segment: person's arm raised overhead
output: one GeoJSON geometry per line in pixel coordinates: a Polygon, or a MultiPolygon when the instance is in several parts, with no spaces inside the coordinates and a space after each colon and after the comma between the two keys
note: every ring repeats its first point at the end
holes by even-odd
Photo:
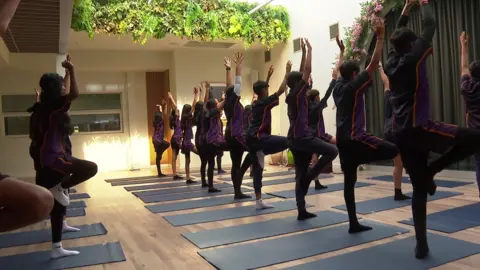
{"type": "Polygon", "coordinates": [[[227,87],[233,84],[233,82],[231,74],[231,60],[227,57],[225,57],[224,60],[224,65],[226,69],[226,85],[227,87]]]}
{"type": "Polygon", "coordinates": [[[195,87],[193,91],[194,97],[192,104],[192,110],[194,110],[195,106],[198,101],[198,93],[199,91],[197,87],[195,87]]]}
{"type": "Polygon", "coordinates": [[[205,88],[204,105],[206,105],[206,104],[210,98],[210,83],[207,81],[201,83],[204,84],[205,88]]]}
{"type": "Polygon", "coordinates": [[[272,64],[269,68],[267,75],[266,82],[268,85],[273,74],[275,69],[274,68],[272,64]]]}
{"type": "Polygon", "coordinates": [[[307,52],[307,46],[304,38],[300,38],[301,47],[302,51],[302,56],[300,66],[300,72],[303,72],[305,65],[306,58],[307,52]]]}
{"type": "Polygon", "coordinates": [[[372,22],[372,26],[376,34],[376,42],[374,51],[370,62],[366,69],[370,77],[372,76],[377,69],[381,58],[384,44],[385,28],[384,22],[383,18],[375,18],[372,22]]]}
{"type": "Polygon", "coordinates": [[[283,80],[279,88],[275,94],[278,96],[282,95],[287,89],[287,79],[288,75],[291,71],[292,67],[292,62],[290,61],[288,61],[286,65],[286,72],[283,80]]]}
{"type": "Polygon", "coordinates": [[[242,77],[243,69],[243,65],[244,55],[241,53],[237,53],[236,52],[234,61],[236,64],[236,71],[235,76],[234,91],[236,95],[240,97],[241,95],[242,77]]]}
{"type": "Polygon", "coordinates": [[[408,25],[409,19],[409,13],[411,9],[414,5],[419,3],[419,1],[417,0],[406,0],[406,3],[401,14],[401,16],[397,22],[396,28],[406,27],[408,25]]]}
{"type": "Polygon", "coordinates": [[[381,63],[379,63],[378,70],[379,70],[380,76],[384,86],[384,90],[388,90],[390,89],[390,85],[389,80],[387,76],[384,71],[383,67],[381,63]]]}
{"type": "Polygon", "coordinates": [[[312,47],[308,39],[305,39],[305,43],[308,51],[307,54],[305,61],[305,65],[302,72],[302,79],[304,82],[308,82],[309,79],[312,71],[312,47]]]}
{"type": "Polygon", "coordinates": [[[175,101],[172,94],[170,93],[172,92],[168,92],[168,98],[172,107],[171,109],[173,110],[177,110],[178,109],[175,101]]]}
{"type": "Polygon", "coordinates": [[[168,114],[167,107],[167,101],[164,99],[162,99],[160,105],[159,110],[160,108],[163,116],[163,119],[167,119],[167,112],[168,114]]]}
{"type": "Polygon", "coordinates": [[[224,107],[225,101],[225,92],[223,92],[222,95],[222,99],[221,101],[217,103],[217,109],[220,111],[222,111],[224,107]]]}
{"type": "Polygon", "coordinates": [[[468,41],[469,43],[469,36],[465,33],[467,32],[462,32],[460,36],[461,50],[461,76],[468,75],[470,74],[469,67],[469,50],[468,45],[469,47],[468,41]]]}
{"type": "Polygon", "coordinates": [[[0,37],[4,37],[8,28],[9,24],[15,13],[20,2],[20,0],[3,0],[0,4],[0,37]]]}
{"type": "Polygon", "coordinates": [[[69,101],[70,102],[78,98],[79,95],[78,86],[76,79],[76,75],[75,71],[73,63],[72,65],[70,54],[69,56],[68,54],[66,60],[62,62],[62,67],[64,67],[68,72],[69,77],[68,78],[70,82],[69,85],[70,88],[68,89],[69,91],[67,97],[69,101]]]}
{"type": "Polygon", "coordinates": [[[331,95],[335,86],[338,75],[340,65],[343,63],[343,59],[345,48],[344,44],[342,40],[341,41],[338,35],[336,37],[337,46],[338,46],[340,51],[339,54],[336,66],[335,67],[332,72],[332,79],[326,92],[325,93],[324,97],[320,101],[323,106],[326,107],[327,103],[327,101],[331,95]]]}
{"type": "Polygon", "coordinates": [[[421,0],[421,10],[423,21],[423,32],[421,36],[415,40],[415,41],[412,45],[410,52],[406,54],[406,60],[412,63],[416,63],[419,61],[432,49],[431,44],[435,33],[436,27],[436,22],[434,16],[434,11],[432,6],[428,0],[421,0]]]}

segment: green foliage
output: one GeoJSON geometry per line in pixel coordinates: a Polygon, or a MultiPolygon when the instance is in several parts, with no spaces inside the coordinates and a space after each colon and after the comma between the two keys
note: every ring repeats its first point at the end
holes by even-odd
{"type": "Polygon", "coordinates": [[[74,6],[72,24],[72,29],[76,31],[86,31],[91,38],[96,33],[101,33],[121,35],[131,34],[134,40],[143,44],[150,38],[160,39],[169,34],[196,40],[208,41],[231,38],[243,41],[247,46],[255,42],[259,42],[270,47],[278,43],[287,41],[290,36],[288,13],[284,7],[276,6],[266,6],[249,16],[247,12],[254,8],[256,4],[245,3],[228,0],[152,0],[150,4],[145,0],[76,0],[74,6]]]}

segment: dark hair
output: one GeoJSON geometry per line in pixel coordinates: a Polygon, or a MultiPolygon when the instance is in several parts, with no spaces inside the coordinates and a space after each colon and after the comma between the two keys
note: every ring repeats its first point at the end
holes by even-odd
{"type": "Polygon", "coordinates": [[[417,36],[413,31],[406,27],[400,27],[402,28],[397,28],[393,33],[390,38],[390,41],[394,48],[397,53],[398,54],[402,55],[410,51],[411,47],[411,43],[415,41],[417,38],[417,36]]]}
{"type": "Polygon", "coordinates": [[[469,67],[470,72],[472,77],[477,80],[480,81],[480,60],[475,60],[477,61],[472,62],[469,67]]]}
{"type": "Polygon", "coordinates": [[[259,80],[253,84],[253,90],[255,94],[259,95],[269,86],[267,82],[259,80]]]}
{"type": "Polygon", "coordinates": [[[314,89],[312,90],[310,90],[308,94],[308,100],[311,101],[315,101],[315,100],[319,95],[319,91],[314,89]]]}
{"type": "Polygon", "coordinates": [[[354,72],[359,73],[360,71],[360,67],[358,61],[354,60],[349,60],[344,62],[340,65],[339,69],[341,77],[345,79],[346,80],[351,80],[353,77],[354,72]]]}
{"type": "Polygon", "coordinates": [[[176,110],[174,109],[172,109],[171,112],[169,119],[169,126],[171,130],[172,128],[172,130],[176,128],[176,110]]]}
{"type": "Polygon", "coordinates": [[[185,104],[182,109],[181,116],[181,129],[184,130],[186,129],[186,122],[187,120],[192,118],[192,106],[188,104],[185,104]]]}
{"type": "Polygon", "coordinates": [[[56,101],[58,101],[61,97],[64,81],[63,77],[56,73],[45,73],[40,79],[39,85],[42,90],[40,97],[41,102],[48,105],[54,105],[56,101]]]}
{"type": "Polygon", "coordinates": [[[193,119],[192,125],[197,125],[197,123],[200,123],[203,111],[203,107],[204,103],[201,101],[200,101],[195,104],[193,119]]]}
{"type": "Polygon", "coordinates": [[[229,93],[234,91],[234,86],[232,85],[228,86],[225,88],[225,93],[229,93]]]}
{"type": "Polygon", "coordinates": [[[206,106],[207,110],[211,110],[215,108],[216,108],[217,104],[216,100],[215,99],[211,99],[207,101],[206,106]]]}
{"type": "Polygon", "coordinates": [[[287,76],[287,85],[290,89],[294,89],[297,83],[302,79],[303,75],[303,73],[298,71],[291,71],[287,76]]]}
{"type": "Polygon", "coordinates": [[[247,114],[251,112],[252,110],[252,105],[246,105],[244,109],[244,113],[247,114]]]}
{"type": "Polygon", "coordinates": [[[163,120],[163,114],[161,112],[157,111],[158,112],[155,112],[153,121],[153,125],[155,128],[157,124],[163,120]]]}

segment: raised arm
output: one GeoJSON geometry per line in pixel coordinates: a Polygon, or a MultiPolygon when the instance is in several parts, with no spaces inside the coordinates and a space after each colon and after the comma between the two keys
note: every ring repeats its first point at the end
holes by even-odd
{"type": "Polygon", "coordinates": [[[274,68],[272,64],[269,68],[267,75],[266,81],[268,85],[273,74],[275,69],[274,68]]]}
{"type": "Polygon", "coordinates": [[[376,34],[376,43],[373,55],[369,64],[366,69],[366,70],[370,76],[371,77],[378,67],[382,54],[384,43],[385,28],[384,21],[382,18],[377,18],[372,21],[372,26],[376,34]]]}
{"type": "Polygon", "coordinates": [[[304,39],[302,37],[300,40],[301,43],[302,55],[300,67],[300,72],[303,72],[305,67],[305,63],[307,54],[307,47],[304,39]]]}
{"type": "Polygon", "coordinates": [[[64,84],[64,88],[65,86],[66,93],[70,93],[71,84],[70,73],[68,69],[65,69],[64,84]]]}
{"type": "Polygon", "coordinates": [[[461,76],[468,75],[470,74],[469,67],[469,51],[468,44],[469,36],[464,32],[462,32],[460,37],[461,49],[461,76]]]}
{"type": "Polygon", "coordinates": [[[292,62],[290,61],[288,61],[286,65],[286,72],[283,80],[276,94],[278,96],[282,95],[287,89],[287,79],[288,75],[291,71],[292,67],[292,62]]]}
{"type": "Polygon", "coordinates": [[[208,101],[210,97],[210,83],[208,81],[204,81],[206,82],[203,82],[205,86],[205,93],[204,100],[204,104],[205,106],[208,101]]]}
{"type": "Polygon", "coordinates": [[[311,74],[312,68],[312,47],[308,39],[305,39],[305,43],[308,51],[307,54],[305,61],[305,65],[302,72],[303,73],[302,77],[303,81],[308,82],[309,79],[311,74]]]}
{"type": "Polygon", "coordinates": [[[194,110],[195,106],[198,101],[198,93],[199,91],[197,87],[195,87],[193,91],[194,95],[194,98],[192,104],[192,111],[194,110]]]}
{"type": "Polygon", "coordinates": [[[159,109],[160,109],[163,115],[163,119],[168,119],[166,118],[167,116],[168,111],[167,108],[167,102],[163,99],[162,98],[161,103],[159,109]]]}
{"type": "Polygon", "coordinates": [[[224,65],[226,69],[226,85],[227,87],[233,84],[233,82],[231,74],[231,60],[227,57],[225,57],[224,60],[224,65]]]}
{"type": "Polygon", "coordinates": [[[398,21],[396,27],[397,28],[407,27],[409,19],[408,15],[411,9],[414,5],[416,3],[418,3],[418,1],[412,0],[406,0],[406,3],[402,12],[401,16],[398,21]]]}
{"type": "Polygon", "coordinates": [[[332,74],[332,80],[337,80],[338,78],[338,73],[339,69],[343,62],[343,58],[345,50],[345,47],[342,39],[341,41],[338,35],[336,37],[337,46],[338,46],[340,51],[339,54],[336,66],[332,74]]]}
{"type": "Polygon", "coordinates": [[[240,97],[241,95],[242,77],[243,69],[243,65],[244,55],[241,53],[236,53],[235,55],[236,71],[235,78],[234,91],[236,95],[240,97]]]}
{"type": "Polygon", "coordinates": [[[388,77],[387,76],[384,71],[383,67],[381,63],[380,62],[378,68],[380,75],[380,76],[384,86],[384,90],[390,90],[390,86],[388,77]]]}
{"type": "Polygon", "coordinates": [[[424,40],[428,42],[429,44],[432,42],[434,34],[435,34],[436,26],[436,21],[435,21],[433,8],[430,3],[429,5],[429,0],[421,0],[421,11],[423,19],[423,32],[422,36],[424,40]]]}
{"type": "Polygon", "coordinates": [[[172,94],[170,93],[172,92],[168,92],[168,98],[170,102],[171,106],[172,104],[172,109],[176,110],[178,109],[175,101],[172,94]]]}
{"type": "Polygon", "coordinates": [[[69,55],[67,55],[67,59],[66,60],[62,62],[62,67],[63,67],[69,71],[66,75],[68,74],[69,75],[68,79],[70,83],[69,84],[69,89],[67,88],[69,91],[67,97],[69,101],[70,102],[78,98],[79,93],[78,89],[78,85],[76,80],[76,76],[74,66],[71,61],[71,59],[69,55]]]}
{"type": "Polygon", "coordinates": [[[220,111],[222,111],[224,107],[225,101],[225,93],[222,94],[222,99],[221,101],[217,103],[217,109],[220,111]]]}
{"type": "Polygon", "coordinates": [[[20,2],[20,0],[3,0],[1,4],[0,5],[0,37],[2,37],[3,38],[6,33],[6,31],[10,22],[13,17],[20,2]]]}
{"type": "Polygon", "coordinates": [[[39,103],[41,99],[40,100],[41,91],[40,89],[34,88],[34,90],[36,94],[36,103],[39,103]]]}

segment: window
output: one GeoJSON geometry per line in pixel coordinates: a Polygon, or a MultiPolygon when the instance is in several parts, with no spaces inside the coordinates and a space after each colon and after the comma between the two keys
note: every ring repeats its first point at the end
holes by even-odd
{"type": "MultiPolygon", "coordinates": [[[[69,112],[71,120],[71,124],[75,133],[106,132],[122,132],[121,93],[110,93],[108,94],[81,94],[72,104],[69,112]]],[[[35,100],[35,95],[3,95],[1,100],[5,134],[7,136],[24,136],[29,134],[29,114],[25,111],[32,105],[35,100]]]]}
{"type": "Polygon", "coordinates": [[[293,48],[294,52],[298,52],[301,51],[301,42],[300,38],[296,38],[298,39],[294,39],[293,42],[293,48]]]}
{"type": "Polygon", "coordinates": [[[334,24],[329,27],[330,39],[331,40],[335,40],[336,38],[339,34],[339,24],[337,23],[335,24],[334,24]]]}

